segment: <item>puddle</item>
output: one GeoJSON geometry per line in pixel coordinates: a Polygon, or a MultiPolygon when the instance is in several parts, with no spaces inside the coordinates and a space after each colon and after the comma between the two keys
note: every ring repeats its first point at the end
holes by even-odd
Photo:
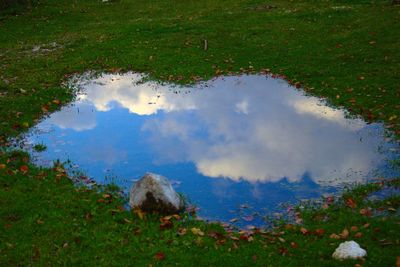
{"type": "Polygon", "coordinates": [[[286,210],[288,206],[281,203],[297,203],[303,199],[317,198],[324,194],[334,194],[345,183],[364,182],[376,176],[387,177],[398,175],[386,160],[398,156],[399,145],[387,142],[382,124],[367,124],[362,120],[345,118],[345,112],[325,106],[319,99],[305,96],[282,80],[256,75],[218,78],[192,87],[179,87],[143,81],[143,76],[133,73],[123,75],[112,74],[90,79],[86,75],[74,79],[73,83],[81,89],[74,103],[53,114],[39,124],[24,138],[38,165],[50,165],[54,160],[71,161],[75,168],[82,170],[99,183],[115,182],[127,191],[133,182],[149,171],[166,176],[172,181],[176,190],[186,195],[189,200],[200,208],[199,215],[212,220],[228,221],[238,216],[243,218],[239,223],[260,225],[263,215],[286,210]],[[37,144],[44,144],[48,149],[37,153],[31,148],[37,144]]]}

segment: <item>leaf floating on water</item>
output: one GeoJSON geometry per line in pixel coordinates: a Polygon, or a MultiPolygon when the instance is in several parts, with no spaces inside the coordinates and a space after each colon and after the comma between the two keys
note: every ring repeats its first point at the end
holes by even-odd
{"type": "Polygon", "coordinates": [[[232,223],[237,222],[239,219],[238,218],[234,218],[229,221],[232,223]]]}

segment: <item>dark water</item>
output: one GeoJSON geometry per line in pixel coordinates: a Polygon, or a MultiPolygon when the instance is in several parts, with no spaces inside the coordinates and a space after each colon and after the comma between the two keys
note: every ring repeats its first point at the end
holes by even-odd
{"type": "Polygon", "coordinates": [[[395,174],[386,161],[398,155],[399,146],[385,141],[383,127],[378,124],[367,124],[359,119],[346,119],[343,111],[327,107],[317,98],[304,96],[302,92],[287,85],[284,81],[257,75],[219,78],[193,87],[177,87],[142,81],[142,75],[131,73],[123,75],[104,75],[99,78],[78,77],[72,83],[81,89],[76,101],[37,125],[26,138],[28,145],[43,144],[48,148],[43,152],[33,152],[38,164],[46,165],[57,159],[63,161],[70,160],[75,167],[100,183],[115,182],[128,191],[133,182],[149,171],[169,177],[178,192],[182,192],[195,204],[200,207],[200,215],[208,219],[225,221],[242,216],[247,224],[258,224],[262,221],[258,215],[286,210],[280,203],[297,203],[302,199],[317,198],[337,191],[343,183],[364,182],[376,176],[389,177],[395,174]]]}

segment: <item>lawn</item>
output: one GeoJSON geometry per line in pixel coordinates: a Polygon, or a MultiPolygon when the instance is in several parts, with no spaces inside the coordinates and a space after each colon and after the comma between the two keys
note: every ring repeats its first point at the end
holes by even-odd
{"type": "Polygon", "coordinates": [[[247,72],[267,72],[280,76],[310,94],[326,98],[331,105],[344,108],[370,122],[384,122],[386,128],[400,137],[400,7],[388,1],[277,1],[240,0],[222,1],[144,1],[124,0],[103,2],[99,0],[65,1],[38,0],[26,7],[0,9],[0,185],[0,265],[132,265],[136,266],[159,265],[226,265],[353,266],[357,263],[363,266],[394,266],[399,249],[400,235],[397,211],[399,196],[375,203],[364,200],[366,190],[376,189],[381,183],[361,187],[324,208],[302,211],[304,225],[284,225],[267,233],[227,233],[219,226],[196,221],[183,214],[179,220],[171,217],[172,225],[164,228],[156,215],[139,216],[121,209],[122,200],[109,188],[87,189],[74,187],[61,168],[41,169],[31,165],[25,153],[9,151],[8,140],[26,131],[44,116],[73,100],[73,93],[60,85],[71,75],[89,70],[119,72],[130,70],[148,73],[155,79],[181,83],[191,83],[218,75],[247,72]],[[356,238],[369,253],[365,261],[334,262],[330,256],[340,241],[356,238]]]}

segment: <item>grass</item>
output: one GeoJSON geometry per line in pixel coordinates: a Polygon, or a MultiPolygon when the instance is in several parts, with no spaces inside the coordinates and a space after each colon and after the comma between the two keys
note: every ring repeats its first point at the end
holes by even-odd
{"type": "Polygon", "coordinates": [[[399,97],[400,93],[400,23],[400,8],[387,1],[340,0],[320,1],[270,1],[246,0],[218,1],[147,1],[119,0],[106,2],[91,0],[74,1],[60,0],[35,1],[27,8],[16,7],[0,11],[0,143],[2,147],[0,167],[0,261],[1,265],[154,265],[224,265],[353,266],[357,263],[367,266],[391,266],[395,264],[400,240],[398,217],[392,210],[397,210],[399,203],[398,195],[381,202],[369,202],[364,199],[365,191],[379,189],[377,184],[358,187],[327,208],[308,208],[301,212],[304,222],[302,226],[282,226],[271,233],[253,234],[250,242],[248,235],[233,234],[232,238],[217,225],[209,224],[184,217],[170,228],[161,230],[157,215],[147,215],[144,220],[120,208],[123,200],[109,189],[100,187],[95,190],[74,187],[60,167],[52,169],[41,169],[31,165],[25,153],[7,151],[8,139],[26,131],[46,114],[58,109],[73,98],[73,94],[59,85],[71,74],[88,70],[122,71],[131,70],[149,73],[152,78],[186,83],[228,73],[269,71],[282,76],[308,93],[326,98],[333,106],[344,107],[354,114],[362,116],[368,121],[381,121],[399,137],[400,133],[399,97]],[[369,253],[365,262],[359,261],[334,262],[331,257],[334,248],[345,239],[329,238],[332,233],[340,234],[345,228],[349,230],[349,239],[360,233],[358,240],[369,253]],[[205,236],[192,234],[191,228],[200,228],[205,236]],[[379,215],[369,217],[369,207],[379,215]],[[207,40],[208,48],[204,50],[204,40],[207,40]],[[359,231],[352,231],[351,226],[356,226],[359,231]]]}
{"type": "Polygon", "coordinates": [[[19,152],[11,152],[0,155],[0,203],[2,208],[0,212],[1,227],[0,234],[0,262],[2,266],[47,265],[57,265],[146,266],[151,265],[212,266],[283,266],[353,266],[357,263],[367,266],[393,266],[396,262],[400,237],[400,228],[396,212],[400,204],[400,196],[394,196],[383,201],[371,202],[365,197],[367,192],[373,192],[385,186],[399,186],[398,179],[391,183],[378,183],[360,186],[346,192],[343,199],[325,200],[325,206],[307,206],[301,213],[302,225],[296,225],[281,223],[269,231],[254,230],[246,232],[226,232],[221,225],[204,223],[193,219],[187,214],[181,215],[179,219],[162,217],[156,215],[146,214],[142,217],[123,208],[123,201],[115,188],[98,186],[92,189],[81,187],[74,187],[61,166],[56,166],[52,169],[40,169],[30,164],[26,154],[19,152]],[[343,262],[338,262],[331,259],[331,255],[340,242],[355,239],[368,251],[368,258],[361,260],[350,260],[343,262]],[[349,230],[347,237],[344,229],[349,230]],[[342,237],[331,237],[336,234],[342,237]]]}

